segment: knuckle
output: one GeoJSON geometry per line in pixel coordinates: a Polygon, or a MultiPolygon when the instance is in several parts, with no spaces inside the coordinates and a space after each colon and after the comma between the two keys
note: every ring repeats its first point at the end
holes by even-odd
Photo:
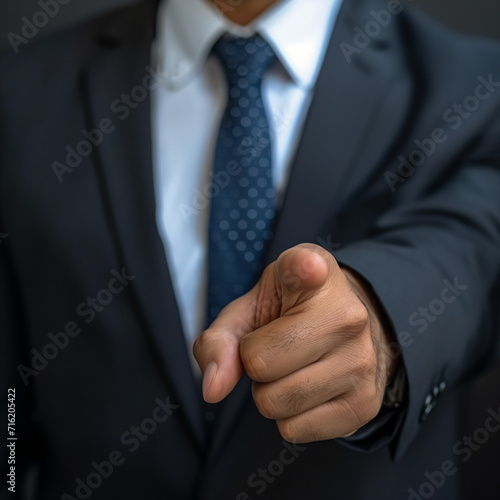
{"type": "Polygon", "coordinates": [[[193,353],[196,358],[199,358],[201,354],[202,354],[204,350],[204,346],[205,346],[207,342],[206,340],[206,336],[205,332],[198,337],[196,339],[193,345],[193,353]]]}
{"type": "Polygon", "coordinates": [[[253,380],[258,382],[262,382],[266,381],[267,368],[266,364],[260,355],[252,348],[242,339],[240,346],[240,355],[243,365],[248,376],[253,380]]]}
{"type": "Polygon", "coordinates": [[[283,439],[291,443],[297,443],[302,441],[302,434],[297,428],[291,421],[287,419],[288,420],[282,420],[277,422],[279,432],[283,439]]]}
{"type": "Polygon", "coordinates": [[[373,344],[367,341],[357,347],[355,360],[355,364],[352,370],[363,380],[372,380],[375,378],[377,371],[377,359],[375,350],[373,344]]]}
{"type": "Polygon", "coordinates": [[[270,392],[261,386],[256,386],[254,383],[253,390],[253,395],[254,401],[260,413],[266,418],[273,419],[277,418],[278,412],[277,401],[273,397],[270,392]]]}
{"type": "Polygon", "coordinates": [[[369,320],[367,308],[365,307],[363,303],[358,300],[356,300],[347,305],[345,311],[345,318],[346,324],[356,330],[364,329],[367,325],[369,320]]]}
{"type": "Polygon", "coordinates": [[[336,322],[340,331],[341,331],[349,337],[356,336],[368,326],[369,322],[368,310],[363,303],[356,299],[357,300],[346,300],[338,309],[336,313],[336,322]]]}
{"type": "Polygon", "coordinates": [[[224,349],[231,345],[230,338],[223,333],[225,332],[215,329],[208,329],[203,332],[195,341],[193,344],[193,354],[197,360],[204,359],[218,352],[220,349],[224,349]]]}

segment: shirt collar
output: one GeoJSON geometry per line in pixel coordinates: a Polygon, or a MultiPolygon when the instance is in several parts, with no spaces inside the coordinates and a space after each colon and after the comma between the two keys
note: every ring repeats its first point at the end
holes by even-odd
{"type": "Polygon", "coordinates": [[[201,70],[215,41],[225,33],[237,36],[250,36],[258,32],[272,46],[279,59],[297,85],[305,89],[314,86],[342,0],[281,0],[267,10],[250,25],[243,27],[231,22],[209,0],[170,0],[161,2],[158,13],[158,35],[155,44],[155,52],[160,71],[159,73],[168,87],[174,89],[183,87],[201,70]]]}

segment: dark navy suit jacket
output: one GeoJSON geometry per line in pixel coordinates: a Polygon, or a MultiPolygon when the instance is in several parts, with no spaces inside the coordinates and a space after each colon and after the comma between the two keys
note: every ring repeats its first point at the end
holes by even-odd
{"type": "MultiPolygon", "coordinates": [[[[163,247],[157,231],[152,173],[149,88],[155,83],[149,53],[154,34],[156,1],[145,0],[52,36],[31,41],[18,52],[0,54],[0,306],[2,394],[10,387],[16,390],[16,492],[34,463],[36,499],[83,498],[112,500],[343,499],[349,500],[427,498],[460,500],[462,472],[471,448],[462,440],[463,383],[497,357],[499,340],[495,329],[500,250],[500,47],[493,43],[456,35],[408,10],[377,20],[375,14],[389,7],[383,0],[345,0],[318,80],[267,260],[304,241],[325,245],[339,261],[363,274],[378,296],[399,339],[408,376],[409,400],[398,427],[385,441],[360,443],[369,453],[354,450],[333,441],[294,446],[283,441],[274,422],[260,416],[252,400],[248,378],[220,405],[211,443],[206,443],[200,390],[192,374],[163,247]],[[123,93],[137,97],[127,111],[116,106],[123,93]]],[[[6,491],[2,484],[0,498],[20,498],[6,491]]]]}

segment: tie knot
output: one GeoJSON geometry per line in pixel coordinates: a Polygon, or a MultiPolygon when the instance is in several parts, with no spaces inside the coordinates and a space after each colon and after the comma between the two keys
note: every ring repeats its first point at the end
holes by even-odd
{"type": "Polygon", "coordinates": [[[213,48],[213,52],[221,61],[225,70],[230,88],[236,85],[242,88],[260,83],[265,73],[275,59],[275,53],[268,43],[259,34],[248,38],[239,38],[221,37],[215,44],[213,48]]]}

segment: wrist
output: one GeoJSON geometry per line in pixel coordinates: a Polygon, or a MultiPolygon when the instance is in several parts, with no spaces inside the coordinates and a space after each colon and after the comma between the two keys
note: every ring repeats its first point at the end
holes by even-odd
{"type": "Polygon", "coordinates": [[[349,268],[341,267],[354,292],[367,309],[369,317],[371,335],[377,354],[379,376],[382,387],[385,388],[392,380],[395,375],[400,362],[400,351],[396,336],[385,312],[376,295],[367,281],[355,271],[349,268]]]}

